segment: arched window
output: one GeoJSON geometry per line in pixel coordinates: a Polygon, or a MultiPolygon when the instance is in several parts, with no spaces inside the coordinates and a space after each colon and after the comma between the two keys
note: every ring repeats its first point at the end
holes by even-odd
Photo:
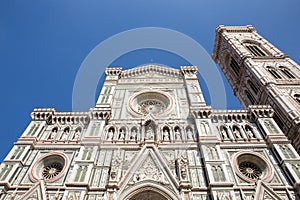
{"type": "Polygon", "coordinates": [[[240,69],[240,68],[238,64],[232,56],[230,63],[230,66],[234,72],[238,77],[240,69]]]}
{"type": "Polygon", "coordinates": [[[267,56],[267,55],[258,45],[254,44],[245,44],[245,47],[255,56],[267,56]]]}
{"type": "Polygon", "coordinates": [[[294,94],[293,96],[296,102],[300,104],[300,94],[294,94]]]}
{"type": "Polygon", "coordinates": [[[285,67],[281,66],[279,68],[285,76],[291,79],[295,79],[295,77],[291,71],[289,71],[291,70],[285,67]]]}
{"type": "Polygon", "coordinates": [[[281,79],[282,78],[279,74],[275,68],[268,66],[267,65],[267,69],[270,74],[276,79],[281,79]]]}
{"type": "Polygon", "coordinates": [[[252,81],[248,80],[248,84],[254,93],[257,94],[258,92],[258,88],[252,81]]]}
{"type": "Polygon", "coordinates": [[[255,104],[255,99],[251,93],[247,91],[245,91],[245,93],[247,97],[250,101],[252,105],[255,104]]]}

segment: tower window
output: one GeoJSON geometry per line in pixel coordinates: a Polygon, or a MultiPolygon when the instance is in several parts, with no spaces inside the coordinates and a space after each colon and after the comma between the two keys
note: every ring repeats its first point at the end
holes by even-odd
{"type": "Polygon", "coordinates": [[[296,102],[300,104],[300,94],[294,94],[294,96],[293,96],[296,102]]]}
{"type": "Polygon", "coordinates": [[[235,60],[234,58],[231,58],[230,66],[233,70],[234,72],[238,77],[240,69],[238,64],[235,60]]]}
{"type": "Polygon", "coordinates": [[[256,45],[252,44],[248,44],[247,46],[246,44],[246,48],[255,56],[267,56],[267,54],[256,45]]]}
{"type": "Polygon", "coordinates": [[[248,83],[253,92],[256,94],[258,93],[258,88],[253,82],[249,80],[248,83]]]}
{"type": "Polygon", "coordinates": [[[282,118],[281,120],[281,116],[280,118],[279,116],[275,111],[273,118],[277,124],[280,128],[284,127],[284,124],[282,118]]]}
{"type": "Polygon", "coordinates": [[[272,67],[268,66],[267,65],[267,69],[270,74],[276,79],[281,79],[282,78],[277,71],[277,70],[272,67]]]}
{"type": "Polygon", "coordinates": [[[291,79],[295,79],[295,77],[289,69],[281,66],[279,67],[283,74],[287,77],[291,79]]]}
{"type": "Polygon", "coordinates": [[[245,91],[247,97],[250,101],[252,105],[255,103],[255,99],[252,94],[247,91],[245,91]]]}

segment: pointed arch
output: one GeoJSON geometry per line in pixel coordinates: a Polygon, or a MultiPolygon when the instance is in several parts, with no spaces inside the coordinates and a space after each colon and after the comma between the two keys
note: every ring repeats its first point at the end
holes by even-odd
{"type": "Polygon", "coordinates": [[[295,79],[295,75],[293,74],[289,68],[283,66],[279,66],[280,71],[288,78],[291,79],[295,79]]]}
{"type": "Polygon", "coordinates": [[[174,193],[175,192],[170,191],[170,189],[156,183],[147,181],[148,182],[142,182],[134,185],[123,192],[119,197],[119,199],[126,200],[134,200],[142,194],[146,192],[155,195],[161,199],[157,199],[159,200],[179,200],[179,195],[174,193]]]}

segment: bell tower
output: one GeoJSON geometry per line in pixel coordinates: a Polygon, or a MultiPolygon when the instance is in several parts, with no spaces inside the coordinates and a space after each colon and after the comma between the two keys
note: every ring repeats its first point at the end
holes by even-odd
{"type": "Polygon", "coordinates": [[[263,105],[271,105],[275,112],[274,119],[283,131],[293,143],[299,153],[300,147],[300,137],[299,133],[300,121],[300,70],[299,65],[286,55],[257,33],[256,29],[252,25],[244,26],[224,26],[222,25],[216,28],[216,35],[213,56],[214,61],[219,65],[237,97],[244,108],[250,105],[256,104],[263,105]]]}

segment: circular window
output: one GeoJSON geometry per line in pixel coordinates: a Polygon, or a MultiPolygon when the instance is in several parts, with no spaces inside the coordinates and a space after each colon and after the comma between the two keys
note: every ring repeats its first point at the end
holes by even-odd
{"type": "Polygon", "coordinates": [[[43,179],[47,182],[52,182],[56,180],[61,177],[67,165],[67,158],[64,154],[57,152],[56,153],[52,153],[46,154],[36,161],[32,167],[30,175],[32,179],[36,181],[37,180],[43,179]]]}
{"type": "Polygon", "coordinates": [[[233,161],[234,167],[236,172],[239,177],[248,182],[255,182],[259,179],[263,180],[264,181],[269,181],[272,179],[273,175],[273,171],[270,163],[260,154],[256,152],[241,152],[239,153],[238,153],[234,156],[233,161]]]}
{"type": "Polygon", "coordinates": [[[242,174],[247,177],[251,179],[257,179],[261,177],[262,173],[261,169],[257,166],[254,164],[250,162],[244,162],[239,164],[239,169],[242,174]]]}
{"type": "Polygon", "coordinates": [[[61,164],[62,163],[52,163],[47,166],[43,167],[42,176],[46,179],[44,180],[48,180],[53,178],[57,176],[62,171],[63,167],[61,164]]]}
{"type": "Polygon", "coordinates": [[[156,115],[165,115],[171,111],[173,106],[173,101],[171,97],[171,96],[164,92],[158,91],[143,91],[135,94],[130,97],[129,102],[128,108],[131,113],[138,116],[143,115],[151,114],[156,115]]]}

